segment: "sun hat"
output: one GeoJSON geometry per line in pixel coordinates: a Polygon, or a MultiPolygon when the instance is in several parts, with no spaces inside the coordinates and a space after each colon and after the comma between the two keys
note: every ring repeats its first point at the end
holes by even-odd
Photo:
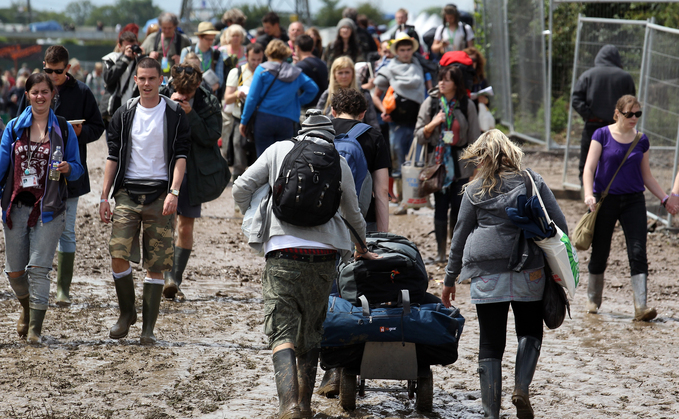
{"type": "Polygon", "coordinates": [[[194,35],[200,36],[203,35],[217,35],[221,32],[217,30],[211,22],[202,22],[198,25],[197,32],[194,32],[194,35]]]}
{"type": "Polygon", "coordinates": [[[419,48],[419,42],[413,38],[409,36],[404,32],[401,32],[390,44],[390,49],[393,54],[396,55],[396,45],[404,41],[409,41],[412,45],[413,47],[413,51],[417,51],[419,48]]]}

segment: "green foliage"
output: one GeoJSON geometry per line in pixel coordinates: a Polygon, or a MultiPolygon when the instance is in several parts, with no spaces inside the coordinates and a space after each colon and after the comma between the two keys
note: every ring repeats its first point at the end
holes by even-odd
{"type": "Polygon", "coordinates": [[[569,105],[569,99],[567,95],[563,95],[552,102],[551,111],[551,131],[555,133],[559,133],[566,129],[568,121],[569,105]]]}
{"type": "Polygon", "coordinates": [[[92,4],[89,0],[86,0],[81,2],[77,1],[72,2],[67,5],[65,9],[65,13],[76,25],[80,26],[84,25],[86,21],[90,16],[94,8],[92,4]]]}
{"type": "Polygon", "coordinates": [[[388,21],[384,18],[384,14],[381,9],[377,6],[368,2],[365,2],[358,5],[357,10],[359,14],[365,14],[368,18],[370,20],[374,22],[378,25],[388,23],[388,21]]]}
{"type": "Polygon", "coordinates": [[[258,27],[262,26],[261,21],[265,14],[271,10],[266,6],[259,6],[256,2],[251,4],[250,3],[237,6],[245,15],[247,19],[245,23],[245,30],[255,29],[258,27]]]}
{"type": "Polygon", "coordinates": [[[152,0],[117,0],[115,4],[97,7],[94,7],[88,18],[84,21],[87,26],[95,26],[99,20],[107,25],[115,25],[119,23],[123,25],[130,23],[135,23],[141,26],[145,24],[148,20],[158,17],[163,10],[159,7],[154,5],[152,0]]]}
{"type": "Polygon", "coordinates": [[[338,7],[341,0],[320,0],[323,5],[319,10],[314,19],[315,24],[321,27],[326,27],[335,26],[342,17],[343,7],[338,7]]]}
{"type": "MultiPolygon", "coordinates": [[[[441,15],[443,7],[441,6],[432,6],[422,10],[422,12],[425,12],[431,15],[432,14],[437,15],[441,15]]],[[[476,0],[476,2],[481,2],[478,0],[476,0]]]]}

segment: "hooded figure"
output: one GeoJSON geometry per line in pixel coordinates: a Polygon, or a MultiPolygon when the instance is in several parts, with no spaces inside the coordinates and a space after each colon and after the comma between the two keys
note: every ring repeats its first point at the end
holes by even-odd
{"type": "Polygon", "coordinates": [[[604,45],[598,53],[595,59],[595,66],[584,72],[579,78],[573,91],[572,106],[582,117],[585,123],[581,140],[581,151],[579,167],[579,176],[582,182],[582,174],[592,136],[595,130],[614,123],[613,118],[616,103],[619,98],[625,95],[635,95],[635,84],[631,75],[622,69],[621,58],[617,48],[612,45],[604,45]]]}

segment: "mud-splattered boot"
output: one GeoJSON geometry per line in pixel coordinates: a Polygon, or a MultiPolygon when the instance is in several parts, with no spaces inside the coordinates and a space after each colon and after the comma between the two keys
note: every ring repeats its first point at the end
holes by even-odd
{"type": "Polygon", "coordinates": [[[30,317],[28,330],[27,337],[27,342],[33,344],[39,344],[41,341],[41,333],[44,320],[46,312],[46,310],[30,309],[30,317]]]}
{"type": "Polygon", "coordinates": [[[340,385],[340,380],[342,372],[342,368],[333,368],[327,370],[324,375],[318,389],[317,394],[330,398],[336,397],[339,395],[340,385]]]}
{"type": "Polygon", "coordinates": [[[71,306],[70,293],[70,288],[73,276],[75,253],[73,252],[58,252],[57,285],[57,293],[55,301],[58,306],[62,307],[71,306]]]}
{"type": "Polygon", "coordinates": [[[28,332],[29,326],[30,314],[29,301],[29,297],[27,294],[26,296],[18,299],[22,307],[19,319],[17,323],[17,332],[20,337],[26,337],[28,332]]]}
{"type": "Polygon", "coordinates": [[[592,314],[596,314],[601,305],[602,301],[602,296],[604,284],[604,274],[590,274],[589,275],[587,292],[588,300],[586,307],[587,312],[592,314]]]}
{"type": "MultiPolygon", "coordinates": [[[[186,249],[176,246],[174,247],[174,257],[172,270],[164,273],[165,284],[163,290],[163,296],[167,299],[174,300],[175,298],[180,296],[180,286],[182,282],[184,272],[191,254],[192,249],[186,249]]],[[[183,297],[183,293],[181,293],[181,297],[183,297]]],[[[180,298],[181,301],[184,298],[180,298]]]]}
{"type": "Polygon", "coordinates": [[[311,401],[316,378],[317,367],[319,354],[319,349],[312,349],[312,350],[303,355],[297,356],[297,367],[299,390],[298,404],[302,418],[313,418],[313,412],[311,408],[311,401]]]}
{"type": "Polygon", "coordinates": [[[130,326],[136,323],[137,319],[137,315],[135,305],[135,292],[133,274],[129,273],[128,275],[114,280],[116,292],[119,304],[120,314],[116,324],[110,330],[109,335],[111,339],[120,339],[124,338],[128,335],[130,326]]]}
{"type": "Polygon", "coordinates": [[[140,341],[141,345],[150,345],[156,342],[154,331],[155,325],[158,317],[163,288],[163,284],[158,284],[145,282],[143,286],[142,323],[142,331],[140,341]]]}
{"type": "Polygon", "coordinates": [[[655,309],[647,307],[647,274],[636,274],[631,277],[631,281],[634,297],[635,316],[634,321],[649,321],[653,319],[658,315],[655,309]]]}
{"type": "Polygon", "coordinates": [[[273,354],[273,362],[275,374],[275,379],[279,400],[279,404],[278,419],[302,419],[298,403],[299,393],[296,359],[294,349],[287,348],[278,351],[273,354]]]}
{"type": "Polygon", "coordinates": [[[528,336],[519,337],[516,360],[515,371],[515,388],[512,397],[512,403],[516,406],[518,419],[530,419],[534,418],[534,413],[529,398],[529,387],[534,375],[540,353],[541,343],[537,338],[528,336]]]}
{"type": "Polygon", "coordinates": [[[478,370],[480,381],[482,404],[484,412],[484,419],[499,419],[500,415],[502,388],[501,359],[488,358],[480,360],[478,370]]]}

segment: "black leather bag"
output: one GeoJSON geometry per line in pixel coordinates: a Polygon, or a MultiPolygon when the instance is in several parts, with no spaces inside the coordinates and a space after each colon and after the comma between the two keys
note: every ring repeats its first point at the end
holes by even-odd
{"type": "Polygon", "coordinates": [[[143,205],[150,204],[158,199],[163,193],[167,193],[168,183],[167,181],[150,180],[140,179],[126,179],[124,182],[123,187],[126,191],[128,195],[136,204],[143,205]]]}
{"type": "Polygon", "coordinates": [[[550,329],[555,329],[561,326],[565,318],[567,312],[570,319],[570,306],[564,288],[557,284],[552,277],[552,273],[547,264],[545,264],[545,270],[546,282],[542,300],[543,306],[543,319],[546,326],[550,329]]]}

